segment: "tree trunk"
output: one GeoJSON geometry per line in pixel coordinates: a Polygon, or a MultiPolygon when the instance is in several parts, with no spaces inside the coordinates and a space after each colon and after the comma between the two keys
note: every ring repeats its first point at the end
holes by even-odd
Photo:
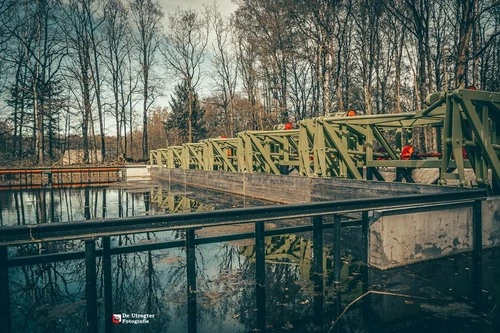
{"type": "Polygon", "coordinates": [[[89,140],[89,126],[91,114],[91,97],[90,90],[89,65],[89,58],[88,49],[84,50],[79,50],[84,54],[81,55],[82,59],[81,67],[83,95],[83,110],[82,127],[83,149],[83,163],[88,165],[89,161],[89,151],[90,147],[89,140]]]}
{"type": "Polygon", "coordinates": [[[193,142],[193,118],[192,120],[193,112],[193,93],[192,84],[190,79],[188,79],[188,106],[187,104],[188,112],[188,141],[189,143],[193,142]]]}
{"type": "MultiPolygon", "coordinates": [[[[479,45],[478,47],[479,41],[479,17],[478,19],[479,5],[478,0],[474,0],[474,20],[472,34],[472,54],[477,54],[479,50],[479,45]]],[[[472,86],[479,89],[479,75],[480,57],[475,57],[473,60],[473,67],[472,86]]]]}
{"type": "Polygon", "coordinates": [[[469,50],[469,43],[472,31],[474,20],[474,0],[460,0],[461,18],[459,24],[459,38],[457,52],[456,82],[456,88],[465,88],[466,84],[467,65],[469,50]]]}
{"type": "Polygon", "coordinates": [[[147,159],[149,154],[148,149],[148,116],[147,111],[148,113],[149,85],[149,69],[147,64],[148,62],[146,51],[144,49],[143,56],[143,63],[144,61],[143,70],[144,79],[143,96],[143,125],[142,148],[142,157],[144,160],[147,159]]]}
{"type": "MultiPolygon", "coordinates": [[[[40,66],[38,60],[35,66],[34,76],[32,80],[33,105],[34,115],[35,144],[35,149],[37,156],[37,160],[38,164],[44,164],[44,160],[43,143],[42,144],[43,136],[43,110],[40,110],[38,89],[38,85],[40,73],[40,66]]],[[[37,59],[40,59],[41,51],[41,19],[39,15],[37,18],[37,59]]],[[[40,2],[38,2],[38,6],[41,6],[40,2]]]]}
{"type": "Polygon", "coordinates": [[[400,44],[397,44],[397,49],[395,61],[395,113],[402,113],[401,104],[401,74],[402,58],[404,46],[404,29],[401,33],[400,38],[395,38],[396,44],[399,39],[400,44]]]}
{"type": "Polygon", "coordinates": [[[101,82],[99,68],[98,59],[96,45],[95,39],[92,33],[92,37],[94,60],[94,72],[95,76],[93,75],[96,96],[97,106],[99,125],[100,138],[101,152],[101,163],[105,160],[106,156],[105,137],[104,122],[103,109],[101,99],[101,82]]]}

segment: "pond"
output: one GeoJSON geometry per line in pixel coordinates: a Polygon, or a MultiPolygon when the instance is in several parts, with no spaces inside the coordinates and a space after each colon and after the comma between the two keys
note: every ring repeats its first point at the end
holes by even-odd
{"type": "MultiPolygon", "coordinates": [[[[322,322],[324,332],[496,332],[500,331],[500,249],[485,250],[480,262],[466,254],[381,272],[367,267],[360,260],[360,227],[351,227],[342,230],[342,254],[341,285],[334,284],[331,239],[329,232],[324,232],[323,267],[324,312],[319,321],[314,309],[317,288],[312,268],[314,262],[312,232],[268,236],[265,240],[265,286],[266,330],[272,332],[318,332],[318,323],[322,322]]],[[[62,223],[73,221],[117,217],[186,212],[267,205],[272,203],[222,193],[171,185],[166,187],[152,185],[121,188],[90,188],[0,192],[0,222],[2,226],[43,223],[62,223]]],[[[113,318],[104,318],[103,261],[98,256],[97,271],[99,331],[104,332],[106,321],[114,321],[113,332],[188,332],[186,252],[184,246],[165,249],[116,254],[111,257],[113,318]]],[[[9,258],[13,263],[9,269],[11,325],[13,332],[87,332],[85,317],[85,263],[83,259],[53,260],[30,264],[16,263],[16,258],[80,251],[84,248],[82,240],[9,247],[9,258]]],[[[257,313],[255,277],[255,246],[252,238],[240,240],[199,245],[195,247],[197,332],[251,332],[256,330],[257,313]]],[[[177,231],[116,236],[111,237],[111,245],[116,248],[184,239],[186,233],[177,231]]],[[[232,226],[225,229],[200,229],[196,237],[208,237],[225,233],[251,232],[254,226],[232,226]]],[[[267,223],[266,230],[272,230],[285,225],[267,223]]]]}

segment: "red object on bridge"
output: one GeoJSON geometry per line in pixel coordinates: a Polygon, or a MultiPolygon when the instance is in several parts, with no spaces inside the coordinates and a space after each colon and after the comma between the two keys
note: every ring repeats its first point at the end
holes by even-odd
{"type": "Polygon", "coordinates": [[[402,148],[401,155],[401,160],[409,160],[412,158],[414,151],[414,149],[412,145],[406,145],[402,148]]]}

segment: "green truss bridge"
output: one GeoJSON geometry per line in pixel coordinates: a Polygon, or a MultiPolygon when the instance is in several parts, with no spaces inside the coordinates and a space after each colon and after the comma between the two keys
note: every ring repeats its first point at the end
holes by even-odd
{"type": "Polygon", "coordinates": [[[214,138],[150,151],[150,165],[162,168],[196,169],[209,171],[220,170],[243,173],[298,174],[309,177],[338,177],[346,179],[415,182],[414,169],[433,169],[435,176],[430,182],[442,185],[453,183],[463,186],[472,186],[487,189],[490,194],[500,194],[500,93],[460,89],[431,94],[427,98],[427,108],[420,111],[391,114],[349,116],[344,113],[310,119],[301,120],[295,129],[280,129],[265,131],[245,131],[238,134],[236,138],[214,138]],[[435,140],[436,152],[417,152],[410,143],[415,134],[425,132],[435,140]],[[388,169],[395,177],[388,177],[388,169]]]}

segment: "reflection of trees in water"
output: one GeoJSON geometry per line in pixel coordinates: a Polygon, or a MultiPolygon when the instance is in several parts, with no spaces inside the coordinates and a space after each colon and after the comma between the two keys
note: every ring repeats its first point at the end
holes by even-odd
{"type": "Polygon", "coordinates": [[[84,279],[84,266],[83,261],[76,260],[62,262],[18,267],[10,269],[11,277],[11,313],[13,325],[13,332],[78,332],[85,331],[84,322],[85,301],[83,301],[85,284],[84,279]]]}
{"type": "MultiPolygon", "coordinates": [[[[24,266],[10,269],[11,297],[13,332],[76,332],[85,331],[85,267],[83,261],[65,261],[55,263],[24,266]]],[[[103,188],[87,188],[82,190],[67,189],[8,192],[7,199],[14,203],[13,207],[0,207],[2,222],[4,217],[9,218],[3,225],[28,224],[69,221],[102,217],[124,216],[135,215],[137,209],[149,209],[149,194],[137,193],[129,194],[121,190],[111,190],[103,188]],[[3,213],[5,209],[15,209],[15,214],[3,213]]],[[[153,263],[157,260],[153,252],[113,256],[113,272],[116,277],[113,282],[114,296],[118,302],[128,305],[132,312],[161,314],[149,325],[144,325],[141,329],[156,331],[168,321],[164,299],[165,288],[153,263]],[[130,298],[121,296],[130,292],[134,297],[130,298]]],[[[9,257],[36,256],[42,254],[69,252],[83,250],[84,246],[82,240],[68,241],[45,242],[14,247],[10,247],[9,257]]],[[[138,241],[151,241],[155,234],[145,234],[113,237],[115,245],[130,245],[138,241]]],[[[102,258],[97,258],[97,266],[102,274],[102,258]]],[[[103,285],[101,281],[98,289],[103,297],[103,285]]],[[[6,193],[1,193],[0,201],[4,201],[6,193]]],[[[102,309],[102,299],[98,304],[102,309]]],[[[101,243],[99,239],[97,243],[98,248],[101,243]]]]}
{"type": "Polygon", "coordinates": [[[220,209],[242,207],[250,207],[261,206],[270,203],[265,201],[238,195],[228,195],[227,193],[192,187],[179,186],[179,184],[171,183],[165,188],[160,186],[151,190],[150,194],[151,210],[152,213],[172,213],[202,211],[210,211],[216,209],[220,209]]]}
{"type": "Polygon", "coordinates": [[[120,217],[142,215],[146,214],[150,207],[149,201],[150,193],[146,192],[129,193],[121,189],[112,189],[100,187],[88,187],[80,189],[68,188],[40,189],[17,191],[0,191],[0,225],[12,225],[37,224],[41,223],[75,221],[86,219],[93,219],[105,217],[120,217]]]}
{"type": "Polygon", "coordinates": [[[71,240],[67,241],[58,241],[44,242],[11,247],[11,249],[15,250],[15,256],[14,254],[10,257],[18,257],[35,255],[48,254],[68,252],[79,251],[83,250],[84,248],[82,241],[76,240],[71,240]]]}
{"type": "Polygon", "coordinates": [[[166,330],[171,320],[170,313],[172,306],[171,300],[176,291],[172,284],[165,282],[165,277],[169,276],[168,270],[162,271],[158,263],[164,256],[163,251],[149,251],[137,253],[117,255],[113,257],[113,304],[115,313],[142,313],[155,314],[155,318],[150,320],[150,324],[125,326],[121,327],[126,331],[135,332],[156,332],[166,330]]]}
{"type": "MultiPolygon", "coordinates": [[[[294,235],[266,237],[266,321],[267,325],[274,329],[291,328],[291,322],[312,314],[312,284],[303,271],[310,272],[310,267],[307,266],[310,261],[309,241],[294,235]],[[306,255],[309,257],[302,257],[298,254],[306,255]]],[[[254,327],[256,319],[255,302],[255,292],[252,288],[243,297],[251,302],[242,302],[239,309],[242,321],[248,327],[254,327]]],[[[249,272],[255,272],[255,246],[240,247],[240,253],[249,259],[250,264],[249,272]]]]}
{"type": "Polygon", "coordinates": [[[313,295],[311,282],[301,277],[301,266],[286,264],[272,264],[266,266],[266,273],[267,301],[268,313],[266,317],[268,323],[274,327],[278,328],[284,325],[289,325],[290,322],[295,322],[297,319],[312,315],[312,299],[313,295]]]}
{"type": "Polygon", "coordinates": [[[18,225],[25,224],[26,222],[24,208],[24,199],[23,201],[19,192],[14,192],[15,200],[16,213],[17,219],[17,223],[18,225]]]}
{"type": "MultiPolygon", "coordinates": [[[[187,320],[187,289],[185,249],[166,250],[116,255],[112,257],[112,276],[114,313],[155,313],[155,319],[150,320],[150,324],[123,326],[125,332],[152,332],[165,330],[172,325],[172,318],[176,318],[176,325],[187,320]]],[[[216,330],[230,319],[243,324],[247,330],[254,329],[256,320],[255,301],[255,261],[253,257],[254,247],[239,247],[225,243],[202,245],[196,247],[196,263],[198,298],[198,320],[204,328],[208,327],[216,330]]],[[[52,330],[56,331],[62,322],[66,327],[65,331],[78,332],[84,319],[85,303],[81,300],[84,296],[84,265],[82,261],[67,262],[16,268],[16,282],[13,287],[13,316],[17,318],[14,322],[19,332],[30,332],[32,328],[52,330]],[[20,319],[27,317],[36,319],[27,323],[20,319]],[[69,323],[76,320],[79,324],[69,323]],[[45,324],[36,324],[42,320],[45,324]]],[[[276,329],[291,327],[297,319],[312,316],[313,287],[309,276],[305,276],[303,271],[312,271],[304,263],[310,263],[310,241],[306,239],[299,240],[294,236],[287,240],[276,240],[268,248],[275,252],[266,254],[272,261],[266,263],[267,324],[276,329]],[[294,243],[298,250],[283,248],[294,243]],[[309,258],[300,258],[297,253],[304,255],[309,258]],[[286,259],[280,260],[280,252],[286,259]],[[300,264],[289,259],[294,257],[300,264]]],[[[135,242],[134,236],[120,236],[114,238],[115,244],[129,245],[135,242]]],[[[344,265],[342,275],[348,279],[357,270],[344,265]]],[[[330,270],[327,270],[325,285],[326,293],[331,283],[330,270]]],[[[347,282],[345,292],[357,286],[356,282],[347,282]]],[[[102,274],[102,260],[98,257],[98,266],[102,274]]],[[[99,285],[99,293],[103,295],[102,281],[99,285]]],[[[145,238],[151,241],[154,237],[153,233],[145,238]]],[[[346,262],[354,259],[343,256],[346,262]]],[[[331,262],[327,260],[327,266],[331,267],[331,262]]]]}
{"type": "Polygon", "coordinates": [[[203,323],[204,327],[211,327],[212,331],[220,330],[223,322],[230,318],[239,319],[240,315],[238,309],[241,303],[249,302],[253,303],[253,298],[249,299],[244,298],[245,289],[246,290],[255,288],[252,278],[253,271],[248,271],[250,268],[249,262],[240,256],[236,247],[226,243],[215,244],[200,246],[197,253],[198,272],[198,305],[199,321],[203,323]]]}
{"type": "MultiPolygon", "coordinates": [[[[13,332],[85,332],[85,269],[83,261],[67,261],[48,264],[25,266],[11,269],[11,294],[13,326],[13,332]]],[[[168,272],[160,272],[156,264],[163,255],[148,251],[139,253],[118,255],[113,256],[112,279],[114,312],[131,313],[144,313],[155,314],[155,318],[150,320],[150,324],[122,326],[129,332],[155,332],[164,330],[169,326],[172,295],[176,293],[171,284],[165,284],[163,275],[168,275],[168,272]]],[[[104,297],[102,274],[97,274],[102,278],[98,288],[99,298],[104,297]]],[[[102,273],[102,258],[98,258],[97,264],[100,272],[102,273]]],[[[98,305],[102,308],[102,298],[98,305]]]]}

